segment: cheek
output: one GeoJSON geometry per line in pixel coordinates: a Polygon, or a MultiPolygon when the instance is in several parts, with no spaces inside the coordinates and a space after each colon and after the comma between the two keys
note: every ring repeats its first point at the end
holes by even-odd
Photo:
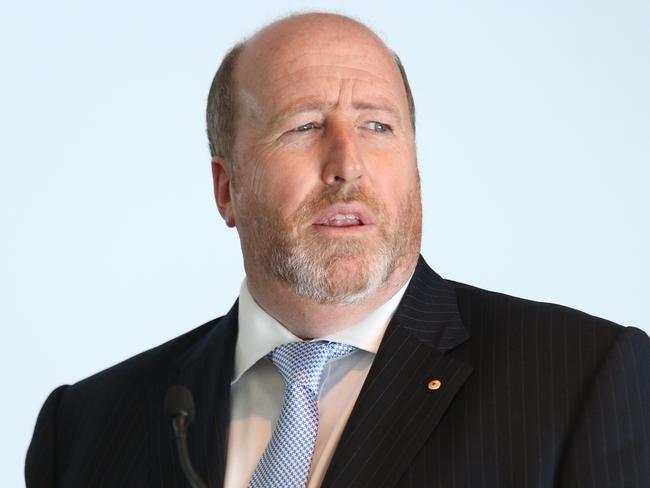
{"type": "Polygon", "coordinates": [[[404,218],[403,213],[408,206],[410,200],[419,198],[419,192],[418,175],[417,168],[414,163],[405,168],[403,162],[401,167],[398,165],[385,168],[381,175],[375,179],[375,190],[385,206],[386,210],[389,214],[389,219],[393,221],[404,218]]]}
{"type": "Polygon", "coordinates": [[[257,171],[249,176],[248,182],[243,184],[237,194],[237,205],[245,212],[249,209],[255,208],[263,212],[276,215],[281,218],[288,218],[293,216],[303,205],[314,186],[308,177],[298,172],[279,168],[274,171],[267,170],[268,167],[260,167],[257,171]]]}
{"type": "Polygon", "coordinates": [[[398,195],[411,190],[418,179],[418,173],[415,161],[407,158],[396,157],[391,159],[385,158],[378,164],[375,164],[369,175],[371,182],[387,196],[398,195]]]}

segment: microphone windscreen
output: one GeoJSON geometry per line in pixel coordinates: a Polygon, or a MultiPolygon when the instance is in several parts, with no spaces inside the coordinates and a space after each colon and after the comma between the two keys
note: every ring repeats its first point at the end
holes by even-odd
{"type": "Polygon", "coordinates": [[[194,418],[195,412],[193,396],[191,392],[186,386],[176,384],[170,387],[166,393],[164,402],[165,414],[171,419],[181,415],[186,417],[186,421],[187,425],[191,424],[194,418]]]}

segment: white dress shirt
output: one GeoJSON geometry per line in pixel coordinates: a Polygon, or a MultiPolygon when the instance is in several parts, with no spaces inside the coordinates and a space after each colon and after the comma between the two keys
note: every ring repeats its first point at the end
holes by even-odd
{"type": "MultiPolygon", "coordinates": [[[[225,483],[225,488],[241,488],[246,487],[271,437],[274,426],[280,413],[284,395],[285,383],[281,374],[266,355],[280,344],[301,341],[261,308],[253,299],[244,280],[241,286],[239,300],[238,325],[239,329],[235,351],[234,370],[231,386],[231,417],[229,426],[225,483]]],[[[323,373],[319,395],[319,424],[310,471],[308,487],[312,488],[320,486],[337,444],[373,361],[386,328],[406,289],[408,281],[390,300],[359,322],[334,334],[313,340],[329,340],[354,346],[358,349],[351,354],[332,361],[326,365],[323,373]]]]}

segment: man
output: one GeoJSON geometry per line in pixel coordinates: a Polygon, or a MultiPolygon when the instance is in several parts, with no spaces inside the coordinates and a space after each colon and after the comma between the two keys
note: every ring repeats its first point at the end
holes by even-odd
{"type": "Polygon", "coordinates": [[[326,14],[307,14],[284,19],[268,26],[227,55],[214,80],[208,103],[208,125],[217,205],[224,221],[239,232],[246,273],[239,300],[227,315],[72,386],[61,386],[50,395],[40,414],[26,464],[27,486],[187,486],[176,454],[172,429],[162,407],[165,392],[175,383],[189,387],[196,402],[196,417],[189,431],[189,453],[197,471],[210,486],[471,487],[650,487],[650,345],[646,334],[560,306],[527,301],[443,280],[420,258],[421,216],[413,102],[402,65],[373,32],[349,18],[326,14]]]}

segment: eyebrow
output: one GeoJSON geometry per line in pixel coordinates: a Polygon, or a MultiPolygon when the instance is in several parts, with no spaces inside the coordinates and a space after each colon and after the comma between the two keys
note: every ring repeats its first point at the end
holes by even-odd
{"type": "Polygon", "coordinates": [[[282,108],[274,119],[274,123],[284,120],[298,114],[313,111],[320,111],[325,112],[332,108],[336,104],[324,102],[320,97],[306,97],[297,100],[282,108]]]}
{"type": "Polygon", "coordinates": [[[399,118],[400,114],[398,108],[388,100],[381,98],[376,101],[365,101],[353,102],[353,107],[358,110],[362,110],[377,111],[386,112],[390,113],[399,118]]]}
{"type": "MultiPolygon", "coordinates": [[[[319,97],[312,96],[299,99],[282,108],[282,109],[273,120],[273,125],[291,117],[299,114],[313,111],[326,112],[332,109],[337,103],[325,102],[319,97]]],[[[375,100],[367,101],[355,101],[352,105],[355,110],[379,111],[388,113],[400,119],[400,113],[397,107],[387,99],[380,97],[375,100]]]]}

